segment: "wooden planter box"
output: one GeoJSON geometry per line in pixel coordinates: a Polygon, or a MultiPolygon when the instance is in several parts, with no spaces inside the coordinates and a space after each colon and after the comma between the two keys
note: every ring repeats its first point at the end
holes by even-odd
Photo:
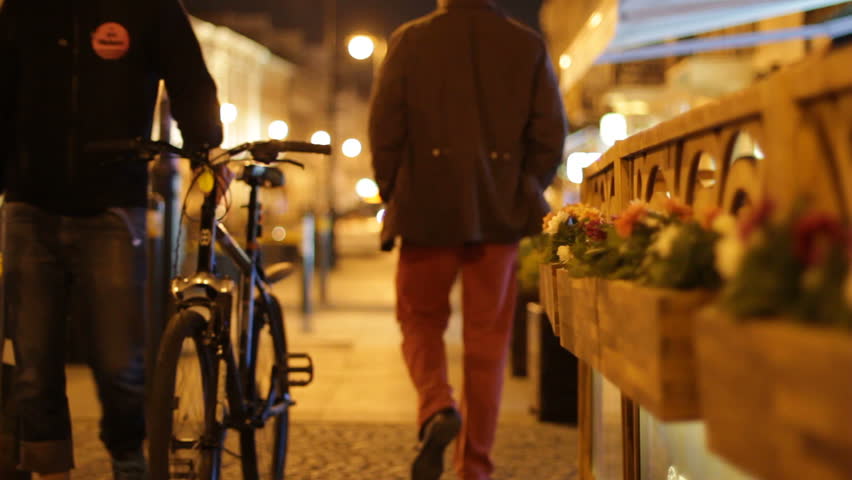
{"type": "Polygon", "coordinates": [[[593,368],[599,371],[600,365],[600,359],[598,329],[598,314],[596,305],[599,281],[593,278],[574,278],[564,277],[563,282],[569,286],[567,294],[570,305],[567,318],[561,323],[572,330],[573,338],[572,345],[574,354],[593,368]]]}
{"type": "Polygon", "coordinates": [[[700,397],[710,448],[740,467],[763,478],[778,480],[846,480],[852,478],[852,336],[845,332],[799,325],[783,320],[764,320],[741,323],[715,311],[706,311],[697,322],[700,397]]]}
{"type": "Polygon", "coordinates": [[[665,421],[695,420],[700,416],[697,388],[694,342],[694,327],[697,313],[712,300],[714,293],[709,291],[682,291],[643,287],[629,282],[617,281],[601,281],[598,290],[598,313],[601,359],[601,371],[629,397],[641,405],[658,418],[665,421]]]}
{"type": "Polygon", "coordinates": [[[557,306],[559,313],[559,340],[562,347],[572,352],[576,351],[574,325],[572,319],[573,302],[574,298],[572,294],[571,283],[574,279],[569,275],[567,270],[559,269],[556,274],[556,286],[557,306]]]}
{"type": "Polygon", "coordinates": [[[556,291],[556,273],[559,269],[559,265],[555,263],[539,265],[539,296],[541,304],[550,323],[554,333],[558,338],[559,334],[558,309],[556,291]]]}

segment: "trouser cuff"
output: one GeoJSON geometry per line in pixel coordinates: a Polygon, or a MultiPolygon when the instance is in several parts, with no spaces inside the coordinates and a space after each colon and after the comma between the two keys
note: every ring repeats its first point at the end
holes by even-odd
{"type": "Polygon", "coordinates": [[[66,472],[74,469],[73,450],[72,440],[65,440],[38,442],[22,442],[20,453],[20,469],[35,472],[41,474],[46,474],[66,472]]]}
{"type": "Polygon", "coordinates": [[[10,472],[15,470],[18,464],[18,454],[17,442],[14,436],[9,434],[0,434],[0,472],[10,472]]]}

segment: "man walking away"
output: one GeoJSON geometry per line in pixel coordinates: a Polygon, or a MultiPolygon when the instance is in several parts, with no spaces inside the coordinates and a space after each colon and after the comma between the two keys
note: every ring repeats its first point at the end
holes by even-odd
{"type": "Polygon", "coordinates": [[[433,13],[402,26],[391,36],[387,57],[374,92],[370,122],[370,136],[375,176],[387,208],[381,247],[388,251],[401,238],[397,278],[397,316],[403,336],[403,355],[419,397],[418,418],[421,447],[412,467],[413,480],[436,480],[441,476],[443,451],[456,436],[455,467],[460,479],[489,480],[493,471],[492,454],[515,302],[515,266],[519,239],[538,232],[548,208],[542,193],[551,182],[562,157],[566,123],[558,86],[543,40],[534,32],[505,17],[491,0],[444,0],[433,13]],[[463,284],[464,381],[459,409],[448,381],[443,335],[450,315],[449,291],[459,273],[463,284]]]}

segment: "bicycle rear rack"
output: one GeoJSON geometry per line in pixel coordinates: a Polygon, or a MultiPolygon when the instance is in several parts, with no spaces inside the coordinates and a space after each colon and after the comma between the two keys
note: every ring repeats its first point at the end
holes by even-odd
{"type": "Polygon", "coordinates": [[[290,353],[287,357],[287,378],[289,386],[299,387],[303,387],[312,383],[314,376],[314,372],[313,361],[309,354],[303,353],[290,353]],[[301,378],[292,378],[292,374],[300,374],[305,376],[301,378]],[[299,364],[294,367],[291,362],[295,360],[299,364]]]}

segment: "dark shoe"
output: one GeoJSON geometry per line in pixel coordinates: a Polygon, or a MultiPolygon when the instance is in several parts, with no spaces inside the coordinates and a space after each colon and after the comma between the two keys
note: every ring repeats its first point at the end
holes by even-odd
{"type": "Polygon", "coordinates": [[[444,452],[446,448],[459,433],[461,426],[461,419],[456,409],[446,409],[435,414],[427,421],[422,431],[422,440],[419,452],[412,465],[412,480],[439,480],[443,470],[444,452]]]}
{"type": "Polygon", "coordinates": [[[147,480],[147,463],[142,450],[127,455],[123,455],[119,458],[113,458],[112,461],[114,480],[147,480]]]}
{"type": "Polygon", "coordinates": [[[0,479],[7,480],[31,480],[31,474],[32,473],[18,470],[8,470],[0,469],[0,479]]]}

